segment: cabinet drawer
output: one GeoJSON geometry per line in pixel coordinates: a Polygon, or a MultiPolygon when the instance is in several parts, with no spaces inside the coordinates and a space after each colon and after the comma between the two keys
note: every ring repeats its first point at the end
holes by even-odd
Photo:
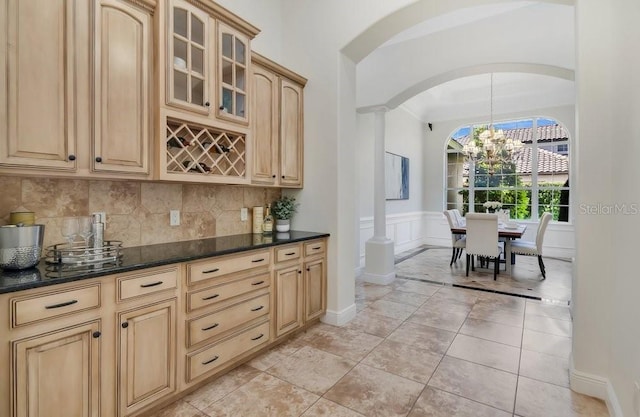
{"type": "Polygon", "coordinates": [[[13,320],[12,321],[14,327],[81,311],[100,307],[100,285],[96,283],[95,285],[55,292],[51,292],[18,299],[11,300],[13,320]]]}
{"type": "Polygon", "coordinates": [[[198,318],[189,321],[187,326],[188,330],[188,346],[192,346],[212,337],[216,336],[252,320],[269,313],[269,293],[264,295],[245,301],[208,315],[198,318]]]}
{"type": "Polygon", "coordinates": [[[188,282],[190,285],[204,280],[259,267],[268,266],[270,262],[270,253],[267,249],[266,251],[252,252],[248,254],[225,257],[214,258],[206,261],[195,263],[188,264],[188,282]]]}
{"type": "Polygon", "coordinates": [[[270,323],[268,321],[248,329],[234,336],[195,352],[187,355],[187,378],[189,382],[209,372],[226,364],[242,354],[262,344],[267,343],[270,339],[270,323]]]}
{"type": "Polygon", "coordinates": [[[309,256],[317,254],[324,254],[326,250],[326,242],[324,241],[315,241],[313,242],[308,242],[304,244],[304,250],[305,256],[309,256]]]}
{"type": "Polygon", "coordinates": [[[269,287],[271,282],[270,273],[266,273],[222,284],[216,286],[190,293],[188,293],[187,304],[187,313],[191,311],[217,303],[224,300],[256,290],[269,287]]]}
{"type": "Polygon", "coordinates": [[[293,246],[288,246],[280,248],[276,247],[275,252],[275,257],[277,263],[298,259],[301,257],[301,248],[300,244],[293,246]]]}
{"type": "Polygon", "coordinates": [[[118,300],[124,300],[147,295],[170,289],[177,288],[178,271],[176,267],[167,270],[157,271],[145,274],[139,274],[118,279],[118,300]]]}

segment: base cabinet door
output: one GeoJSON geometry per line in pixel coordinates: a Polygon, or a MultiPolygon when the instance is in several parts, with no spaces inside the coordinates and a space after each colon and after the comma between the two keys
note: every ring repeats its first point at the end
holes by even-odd
{"type": "Polygon", "coordinates": [[[96,417],[100,416],[100,321],[95,321],[12,343],[13,352],[14,396],[15,400],[13,417],[96,417]]]}
{"type": "Polygon", "coordinates": [[[324,314],[326,307],[326,263],[324,258],[312,261],[305,262],[304,274],[305,280],[304,284],[305,296],[305,322],[314,319],[324,314]]]}
{"type": "Polygon", "coordinates": [[[175,332],[176,314],[176,300],[167,301],[123,312],[118,315],[120,330],[118,363],[119,369],[119,385],[118,400],[120,417],[129,415],[175,391],[176,387],[175,378],[175,360],[176,338],[175,332]]]}
{"type": "Polygon", "coordinates": [[[275,281],[276,287],[276,337],[280,336],[301,326],[303,322],[303,287],[302,272],[298,264],[293,266],[276,271],[275,281]]]}

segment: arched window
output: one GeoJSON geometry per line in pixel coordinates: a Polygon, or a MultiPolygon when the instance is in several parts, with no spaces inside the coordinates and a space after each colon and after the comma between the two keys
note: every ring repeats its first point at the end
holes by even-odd
{"type": "Polygon", "coordinates": [[[521,142],[523,146],[513,163],[500,164],[492,174],[481,160],[476,162],[466,160],[462,151],[463,146],[471,140],[476,140],[479,133],[487,128],[487,125],[474,125],[462,127],[451,135],[446,150],[447,169],[446,176],[446,209],[458,208],[461,212],[484,212],[483,202],[496,201],[502,203],[502,208],[510,210],[510,216],[514,219],[537,219],[545,212],[551,212],[555,221],[569,221],[569,197],[570,143],[567,130],[556,121],[548,118],[529,118],[498,123],[493,124],[496,130],[500,129],[504,131],[505,136],[521,142]]]}

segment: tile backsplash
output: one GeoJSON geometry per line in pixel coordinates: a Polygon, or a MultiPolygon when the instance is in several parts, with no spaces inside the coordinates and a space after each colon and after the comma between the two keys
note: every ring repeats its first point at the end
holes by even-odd
{"type": "Polygon", "coordinates": [[[247,221],[240,221],[240,209],[263,205],[280,197],[280,189],[271,188],[225,185],[156,183],[158,182],[35,178],[0,176],[0,225],[8,223],[10,213],[14,211],[35,211],[36,223],[45,225],[45,246],[66,241],[61,235],[60,226],[63,217],[89,215],[94,212],[106,212],[105,239],[122,241],[125,247],[244,233],[251,233],[251,210],[247,221]],[[169,217],[170,210],[180,210],[181,226],[170,226],[169,217]]]}

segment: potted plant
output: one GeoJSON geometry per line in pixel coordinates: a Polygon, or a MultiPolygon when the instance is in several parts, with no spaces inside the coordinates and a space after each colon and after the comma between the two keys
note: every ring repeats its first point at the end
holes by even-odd
{"type": "Polygon", "coordinates": [[[295,212],[297,211],[297,207],[299,204],[295,202],[295,198],[290,196],[283,196],[274,201],[272,205],[272,212],[276,220],[276,231],[281,232],[285,232],[289,231],[290,227],[290,220],[295,212]]]}

